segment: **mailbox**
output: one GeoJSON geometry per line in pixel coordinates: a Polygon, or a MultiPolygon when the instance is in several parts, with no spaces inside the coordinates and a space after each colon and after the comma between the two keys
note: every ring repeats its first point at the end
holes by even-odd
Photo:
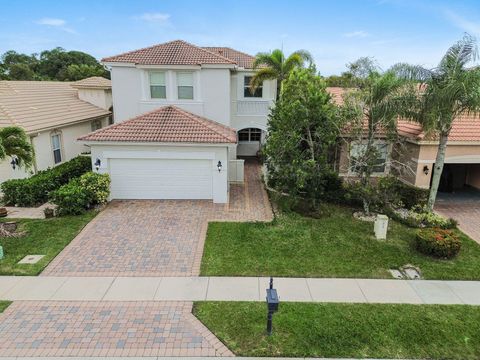
{"type": "Polygon", "coordinates": [[[267,294],[266,298],[268,310],[270,312],[277,312],[279,307],[279,301],[277,291],[276,289],[266,289],[267,294]]]}

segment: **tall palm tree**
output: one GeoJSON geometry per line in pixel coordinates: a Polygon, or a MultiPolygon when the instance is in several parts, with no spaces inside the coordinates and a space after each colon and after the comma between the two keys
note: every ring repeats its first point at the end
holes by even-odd
{"type": "Polygon", "coordinates": [[[34,151],[27,135],[23,129],[15,126],[0,128],[0,161],[5,160],[8,156],[15,160],[15,165],[22,166],[28,169],[33,163],[34,151]]]}
{"type": "Polygon", "coordinates": [[[427,133],[434,133],[438,138],[439,143],[428,201],[428,210],[433,210],[444,165],[448,139],[454,121],[460,114],[471,114],[475,115],[480,113],[480,67],[468,68],[477,59],[478,53],[476,40],[466,33],[463,38],[449,48],[436,68],[426,69],[420,66],[405,64],[398,64],[394,67],[397,74],[403,78],[413,80],[422,84],[419,96],[421,106],[415,118],[423,127],[427,133]]]}
{"type": "Polygon", "coordinates": [[[276,95],[277,101],[280,96],[282,83],[288,76],[294,68],[303,67],[308,63],[309,67],[314,62],[311,55],[308,51],[300,50],[293,52],[290,56],[286,57],[281,49],[276,49],[269,53],[266,52],[258,53],[253,64],[253,68],[257,71],[252,78],[250,84],[252,92],[266,80],[277,80],[277,91],[276,95]]]}

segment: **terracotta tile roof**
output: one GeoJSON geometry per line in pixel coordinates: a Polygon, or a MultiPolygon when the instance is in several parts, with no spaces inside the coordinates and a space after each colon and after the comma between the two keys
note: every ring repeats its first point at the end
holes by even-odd
{"type": "Polygon", "coordinates": [[[72,83],[72,87],[77,88],[99,89],[111,89],[111,80],[107,79],[103,77],[89,77],[72,83]]]}
{"type": "Polygon", "coordinates": [[[236,131],[231,128],[200,116],[196,115],[174,106],[166,106],[128,120],[107,127],[96,131],[80,138],[77,140],[90,141],[141,142],[156,142],[205,143],[236,143],[236,131]]]}
{"type": "MultiPolygon", "coordinates": [[[[449,137],[449,142],[476,142],[480,141],[480,115],[465,114],[456,118],[453,124],[449,137]]],[[[417,123],[402,119],[399,119],[397,127],[398,133],[403,136],[409,137],[418,140],[435,141],[436,137],[433,133],[432,135],[425,134],[421,126],[417,123]]],[[[328,87],[327,91],[332,95],[333,99],[337,105],[343,104],[343,94],[348,90],[344,88],[334,88],[328,87]]]]}
{"type": "Polygon", "coordinates": [[[31,133],[63,126],[73,123],[89,120],[100,117],[110,115],[110,112],[82,100],[78,99],[78,91],[71,86],[72,82],[44,81],[0,81],[0,127],[11,126],[13,125],[22,127],[27,133],[31,133]]]}
{"type": "Polygon", "coordinates": [[[201,47],[207,50],[225,57],[233,61],[240,67],[247,69],[253,69],[253,63],[256,57],[239,51],[228,47],[201,47]]]}
{"type": "Polygon", "coordinates": [[[101,62],[123,62],[147,65],[189,65],[218,64],[235,65],[234,61],[215,53],[181,40],[176,40],[170,42],[164,43],[133,51],[128,52],[114,56],[104,58],[101,62]]]}

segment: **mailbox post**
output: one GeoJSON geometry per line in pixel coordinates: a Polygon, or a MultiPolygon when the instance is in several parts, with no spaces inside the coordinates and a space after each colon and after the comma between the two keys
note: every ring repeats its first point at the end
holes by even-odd
{"type": "Polygon", "coordinates": [[[273,288],[273,277],[271,277],[270,280],[270,284],[268,289],[266,289],[267,297],[266,295],[267,308],[268,312],[267,319],[267,334],[270,336],[272,333],[272,327],[273,313],[278,312],[279,302],[277,291],[277,290],[273,288]]]}

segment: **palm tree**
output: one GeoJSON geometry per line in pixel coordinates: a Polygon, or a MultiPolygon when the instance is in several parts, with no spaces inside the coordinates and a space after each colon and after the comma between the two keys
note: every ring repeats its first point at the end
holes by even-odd
{"type": "Polygon", "coordinates": [[[256,70],[256,74],[252,77],[250,85],[252,90],[253,91],[266,80],[277,80],[277,91],[276,95],[277,101],[280,96],[282,83],[288,76],[294,68],[300,67],[304,67],[307,62],[310,67],[313,62],[311,54],[308,51],[300,50],[294,52],[286,58],[282,50],[277,49],[269,53],[264,52],[257,54],[252,67],[256,70]]]}
{"type": "Polygon", "coordinates": [[[386,166],[387,159],[380,164],[380,151],[388,150],[387,143],[391,143],[395,140],[397,131],[397,120],[400,115],[408,117],[412,105],[415,101],[415,96],[411,88],[411,83],[398,77],[390,70],[383,72],[375,63],[374,59],[366,58],[361,58],[355,62],[349,65],[356,87],[347,91],[343,98],[344,102],[340,109],[341,116],[350,131],[350,136],[346,140],[349,146],[355,146],[355,155],[351,159],[353,172],[359,177],[360,183],[358,190],[363,203],[364,212],[368,215],[370,211],[372,188],[371,179],[376,167],[386,166]],[[384,138],[386,143],[378,143],[379,138],[384,138]]]}
{"type": "Polygon", "coordinates": [[[449,48],[436,68],[430,69],[407,64],[398,64],[394,67],[397,74],[404,78],[419,82],[421,84],[419,97],[421,104],[419,111],[415,115],[415,120],[419,122],[427,133],[434,133],[438,138],[439,142],[428,202],[428,210],[433,210],[443,169],[448,139],[454,121],[460,114],[480,114],[480,67],[468,68],[467,66],[477,59],[478,52],[476,40],[466,33],[463,38],[449,48]]]}
{"type": "Polygon", "coordinates": [[[33,163],[34,151],[27,135],[23,129],[15,126],[0,128],[0,161],[4,161],[7,157],[11,157],[14,165],[22,166],[28,169],[33,163]]]}

